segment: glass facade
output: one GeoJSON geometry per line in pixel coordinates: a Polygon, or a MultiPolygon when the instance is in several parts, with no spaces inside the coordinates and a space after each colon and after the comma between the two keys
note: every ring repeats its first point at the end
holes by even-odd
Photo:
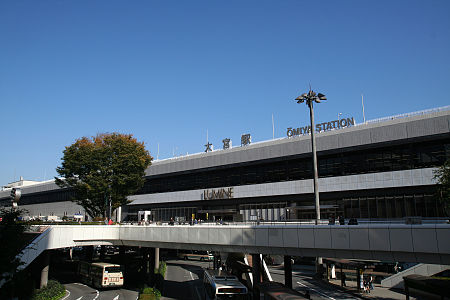
{"type": "MultiPolygon", "coordinates": [[[[319,177],[330,177],[434,167],[442,165],[450,156],[450,139],[448,134],[427,140],[409,140],[397,141],[393,144],[372,145],[364,148],[338,149],[318,153],[318,161],[319,177]]],[[[147,177],[143,187],[136,194],[162,193],[200,189],[211,189],[221,187],[247,185],[309,179],[313,177],[311,155],[290,156],[205,169],[191,170],[187,172],[174,173],[147,177]]],[[[240,214],[245,220],[260,218],[266,220],[315,219],[314,195],[308,194],[241,199],[234,199],[215,201],[201,201],[186,203],[163,203],[133,206],[128,207],[129,216],[137,214],[137,210],[151,210],[154,220],[168,220],[173,217],[188,220],[194,216],[201,219],[234,219],[236,214],[240,214]]],[[[322,219],[342,215],[347,218],[354,217],[363,219],[400,218],[407,216],[442,217],[444,213],[434,193],[436,186],[418,186],[414,187],[369,190],[347,191],[320,194],[322,219]]],[[[52,191],[22,195],[21,205],[52,202],[69,201],[76,196],[72,189],[59,189],[52,191]]]]}
{"type": "MultiPolygon", "coordinates": [[[[143,188],[136,194],[148,194],[210,188],[256,184],[309,179],[313,179],[312,164],[312,159],[310,155],[300,157],[296,156],[273,159],[266,161],[257,161],[239,165],[232,165],[216,168],[192,170],[188,172],[182,173],[148,177],[143,188]]],[[[441,166],[450,156],[450,138],[437,141],[420,141],[392,146],[382,146],[376,148],[356,150],[348,149],[332,154],[318,153],[318,167],[319,177],[330,177],[414,169],[441,166]]]]}

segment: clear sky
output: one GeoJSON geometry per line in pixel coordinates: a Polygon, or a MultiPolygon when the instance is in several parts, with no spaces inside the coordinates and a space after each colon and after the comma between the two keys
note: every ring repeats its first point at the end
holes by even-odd
{"type": "Polygon", "coordinates": [[[234,146],[239,146],[241,134],[250,133],[254,142],[272,139],[272,113],[274,117],[276,138],[286,137],[286,127],[301,127],[309,122],[307,106],[296,104],[294,98],[311,88],[327,95],[329,100],[316,106],[315,117],[317,122],[336,120],[338,113],[362,123],[361,93],[364,97],[366,119],[370,119],[443,106],[450,105],[450,1],[446,0],[379,0],[329,1],[284,0],[280,1],[222,0],[97,1],[91,0],[64,1],[0,0],[0,187],[21,177],[31,180],[51,179],[56,173],[55,168],[60,165],[63,149],[78,138],[105,132],[131,133],[140,141],[144,141],[152,156],[162,159],[182,154],[204,152],[207,132],[214,149],[221,149],[223,138],[230,138],[234,146]]]}

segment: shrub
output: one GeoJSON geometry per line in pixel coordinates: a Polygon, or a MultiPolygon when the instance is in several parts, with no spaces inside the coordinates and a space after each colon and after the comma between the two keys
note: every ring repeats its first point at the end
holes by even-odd
{"type": "Polygon", "coordinates": [[[155,300],[160,299],[161,295],[160,291],[158,289],[149,287],[146,287],[142,289],[141,294],[139,297],[140,300],[155,300]]]}
{"type": "Polygon", "coordinates": [[[49,280],[47,286],[41,289],[37,290],[35,294],[33,295],[32,300],[57,300],[64,296],[65,294],[65,289],[63,285],[58,282],[53,280],[49,280]]]}
{"type": "Polygon", "coordinates": [[[164,279],[165,278],[165,274],[167,269],[167,265],[166,262],[162,261],[161,261],[159,266],[159,270],[158,268],[157,273],[161,275],[164,279]]]}

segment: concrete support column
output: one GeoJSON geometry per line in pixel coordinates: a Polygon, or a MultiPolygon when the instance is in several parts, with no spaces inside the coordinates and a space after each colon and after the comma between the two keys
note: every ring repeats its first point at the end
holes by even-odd
{"type": "Polygon", "coordinates": [[[322,274],[323,276],[323,261],[322,257],[316,257],[316,274],[318,275],[322,274]]]}
{"type": "Polygon", "coordinates": [[[122,220],[122,207],[118,207],[116,210],[116,222],[121,222],[122,220]]]}
{"type": "Polygon", "coordinates": [[[119,246],[119,260],[121,265],[124,265],[125,263],[125,258],[126,246],[119,246]]]}
{"type": "Polygon", "coordinates": [[[105,245],[101,245],[100,248],[100,256],[99,254],[100,261],[104,261],[105,260],[106,252],[106,247],[105,245]]]}
{"type": "Polygon", "coordinates": [[[42,253],[43,257],[42,258],[42,263],[43,267],[42,267],[41,271],[40,288],[45,288],[43,287],[47,286],[48,281],[49,263],[50,259],[49,255],[49,251],[47,250],[42,253]]]}
{"type": "Polygon", "coordinates": [[[214,253],[213,264],[213,268],[214,270],[218,269],[218,258],[216,254],[217,253],[214,253]]]}
{"type": "Polygon", "coordinates": [[[155,269],[155,262],[156,264],[155,257],[155,248],[148,248],[149,252],[149,274],[148,279],[149,283],[153,282],[155,275],[154,271],[155,269]]]}
{"type": "Polygon", "coordinates": [[[361,271],[358,267],[356,271],[357,273],[357,281],[356,279],[357,283],[357,291],[360,292],[361,292],[361,271]]]}
{"type": "Polygon", "coordinates": [[[160,262],[159,252],[160,248],[154,248],[155,250],[155,256],[154,254],[155,262],[155,269],[159,269],[159,260],[160,262]]]}
{"type": "Polygon", "coordinates": [[[94,253],[94,246],[84,246],[85,253],[85,257],[86,261],[91,262],[92,262],[94,253]]]}
{"type": "Polygon", "coordinates": [[[287,255],[285,255],[284,258],[284,270],[285,280],[285,284],[287,287],[292,289],[292,263],[291,256],[287,255]]]}
{"type": "Polygon", "coordinates": [[[260,300],[260,297],[259,284],[261,281],[261,264],[260,255],[258,254],[252,254],[252,264],[253,284],[253,300],[260,300]]]}

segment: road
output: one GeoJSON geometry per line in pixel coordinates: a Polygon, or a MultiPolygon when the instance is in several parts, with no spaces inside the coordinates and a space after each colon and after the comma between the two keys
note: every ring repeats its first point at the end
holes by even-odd
{"type": "Polygon", "coordinates": [[[212,263],[195,261],[173,260],[167,260],[167,266],[166,279],[164,283],[164,287],[162,293],[163,297],[160,300],[170,300],[174,299],[179,300],[193,300],[202,299],[204,291],[203,284],[202,285],[203,268],[206,268],[212,263]]]}
{"type": "MultiPolygon", "coordinates": [[[[323,284],[321,284],[312,278],[313,272],[308,270],[301,270],[297,271],[293,271],[292,276],[292,283],[293,289],[298,291],[304,294],[308,290],[311,296],[311,299],[331,300],[360,299],[358,298],[323,284]]],[[[270,267],[269,269],[273,280],[284,284],[284,270],[279,268],[274,268],[270,267]]]]}
{"type": "MultiPolygon", "coordinates": [[[[167,270],[161,300],[194,300],[203,299],[204,291],[202,281],[203,269],[213,266],[211,262],[189,261],[174,259],[167,261],[167,270]]],[[[297,270],[293,272],[293,288],[303,294],[308,290],[313,300],[331,300],[360,299],[318,282],[312,279],[313,272],[308,270],[297,270]]],[[[139,295],[136,291],[124,289],[115,289],[97,290],[83,284],[70,281],[64,285],[69,294],[62,300],[136,300],[139,295]]],[[[281,268],[269,267],[273,280],[284,283],[284,270],[281,268]]]]}
{"type": "Polygon", "coordinates": [[[62,300],[136,300],[138,297],[138,292],[124,289],[120,289],[102,290],[100,291],[80,283],[69,283],[64,285],[68,293],[62,300]]]}

